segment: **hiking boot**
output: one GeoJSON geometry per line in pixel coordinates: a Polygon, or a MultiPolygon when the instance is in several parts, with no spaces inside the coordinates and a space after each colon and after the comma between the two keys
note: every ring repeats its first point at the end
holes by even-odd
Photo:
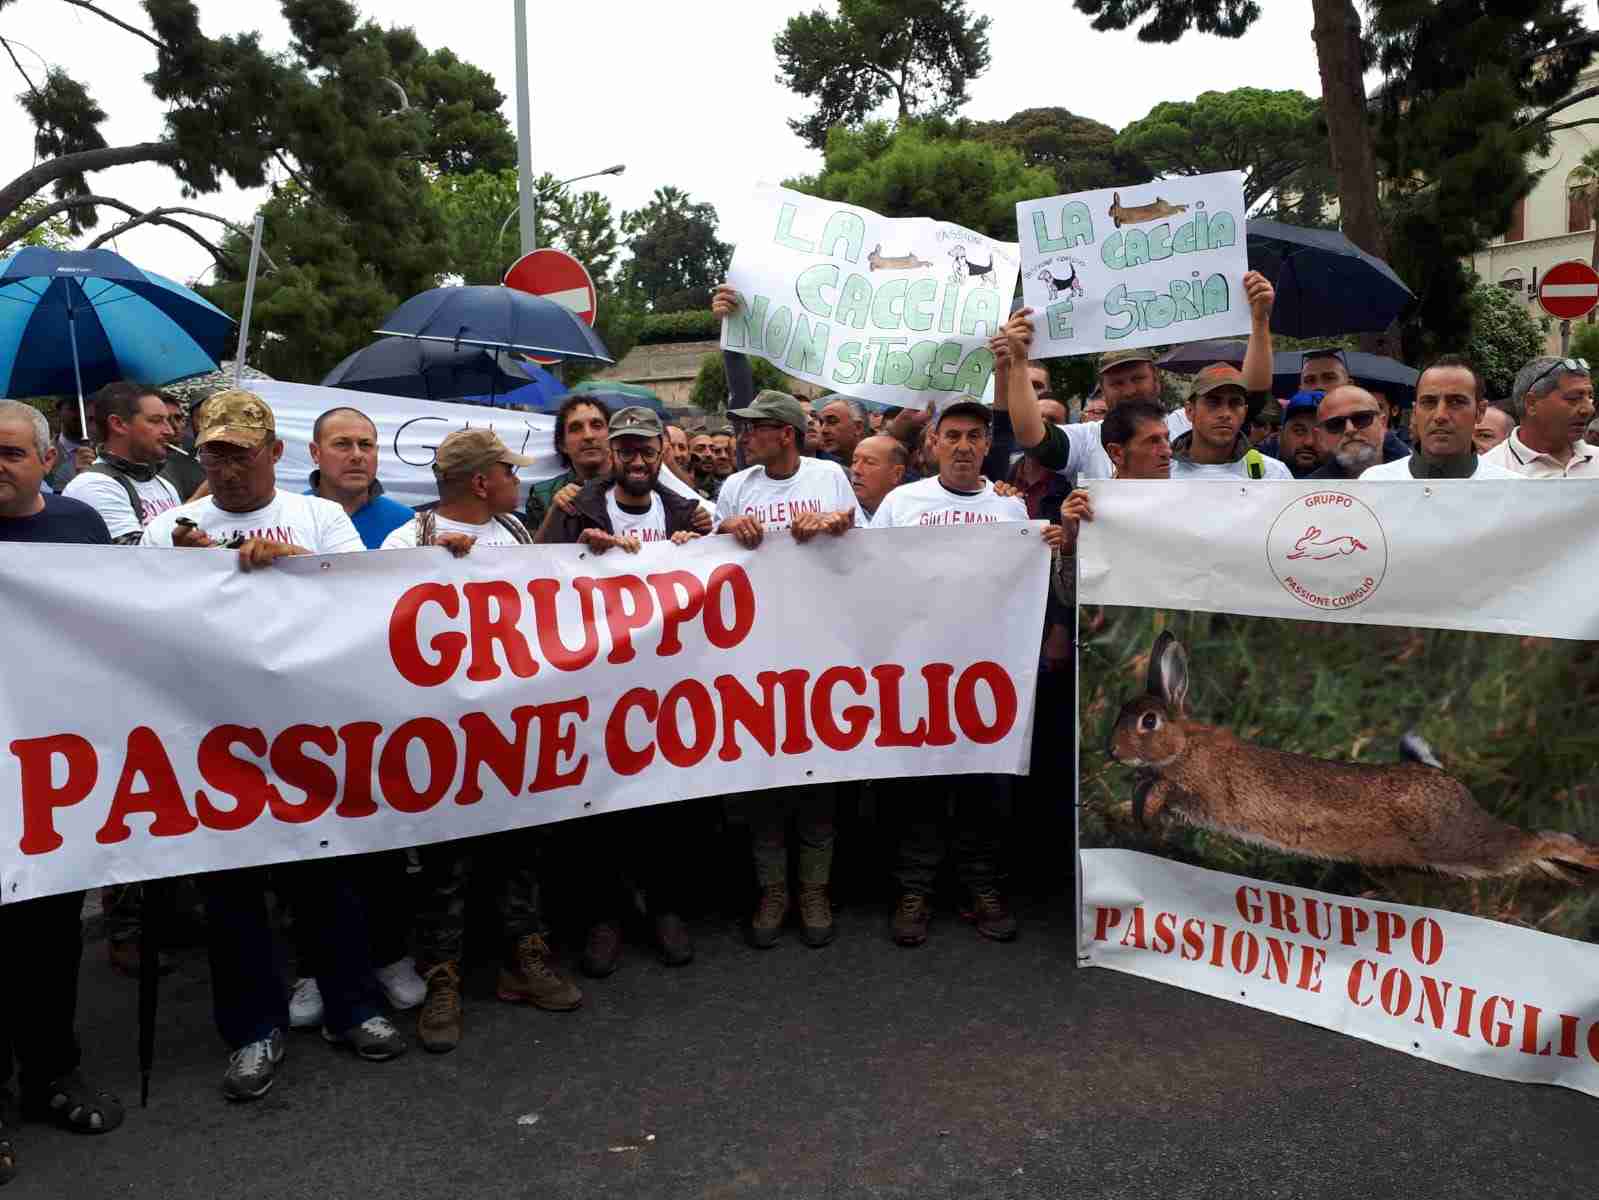
{"type": "Polygon", "coordinates": [[[231,1055],[221,1086],[225,1097],[234,1101],[246,1101],[260,1098],[273,1086],[276,1067],[286,1055],[282,1030],[274,1029],[267,1037],[245,1045],[231,1055]]]}
{"type": "Polygon", "coordinates": [[[690,963],[694,956],[694,948],[685,924],[680,916],[674,913],[661,913],[655,919],[655,928],[661,963],[670,966],[681,966],[690,963]]]}
{"type": "Polygon", "coordinates": [[[317,981],[313,978],[301,978],[294,982],[289,1002],[289,1013],[290,1027],[294,1029],[315,1028],[322,1024],[324,1008],[317,981]]]}
{"type": "Polygon", "coordinates": [[[394,1059],[406,1052],[407,1044],[392,1023],[384,1016],[374,1016],[341,1033],[335,1033],[326,1027],[322,1028],[322,1038],[330,1044],[347,1048],[364,1060],[376,1062],[394,1059]]]}
{"type": "Polygon", "coordinates": [[[382,989],[391,1007],[398,1011],[405,1011],[419,1006],[427,996],[427,986],[416,971],[413,959],[404,957],[392,963],[374,970],[374,976],[382,989]]]}
{"type": "Polygon", "coordinates": [[[541,935],[529,934],[517,941],[514,953],[515,968],[501,966],[497,990],[498,999],[514,1003],[525,1002],[547,1011],[571,1011],[579,1007],[583,998],[580,990],[550,967],[550,949],[541,935]]]}
{"type": "Polygon", "coordinates": [[[1018,924],[1004,897],[997,889],[989,888],[973,889],[973,918],[978,933],[987,938],[999,941],[1011,941],[1017,936],[1018,924]]]}
{"type": "Polygon", "coordinates": [[[463,1009],[458,965],[447,960],[431,968],[425,975],[426,997],[418,1017],[417,1036],[423,1048],[432,1053],[446,1053],[457,1047],[463,1033],[463,1009]]]}
{"type": "Polygon", "coordinates": [[[919,946],[926,942],[931,915],[930,905],[927,897],[920,894],[907,892],[901,896],[892,924],[892,934],[894,942],[905,947],[919,946]]]}
{"type": "Polygon", "coordinates": [[[617,970],[622,942],[622,934],[619,924],[612,922],[603,922],[593,925],[589,930],[581,963],[583,973],[592,978],[605,978],[617,970]]]}
{"type": "Polygon", "coordinates": [[[831,943],[835,935],[832,909],[826,884],[802,884],[799,893],[799,905],[802,939],[808,947],[819,948],[831,943]]]}
{"type": "Polygon", "coordinates": [[[779,883],[764,886],[748,927],[747,936],[751,945],[759,949],[772,948],[777,942],[790,904],[786,884],[779,883]]]}

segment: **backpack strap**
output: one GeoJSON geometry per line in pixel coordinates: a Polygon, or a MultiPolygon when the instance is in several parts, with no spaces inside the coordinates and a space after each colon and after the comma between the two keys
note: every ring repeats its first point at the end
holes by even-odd
{"type": "Polygon", "coordinates": [[[1264,476],[1264,456],[1258,449],[1252,448],[1246,452],[1244,459],[1247,477],[1254,480],[1262,480],[1264,476]]]}
{"type": "Polygon", "coordinates": [[[130,504],[133,516],[141,528],[147,524],[142,501],[129,477],[108,464],[103,462],[96,462],[85,469],[85,473],[94,473],[115,479],[122,484],[130,504]]]}
{"type": "Polygon", "coordinates": [[[437,525],[435,512],[430,509],[418,513],[415,519],[417,524],[417,543],[419,547],[436,545],[437,525]]]}
{"type": "Polygon", "coordinates": [[[531,544],[533,540],[532,536],[521,520],[515,516],[508,514],[496,514],[495,520],[520,544],[531,544]]]}

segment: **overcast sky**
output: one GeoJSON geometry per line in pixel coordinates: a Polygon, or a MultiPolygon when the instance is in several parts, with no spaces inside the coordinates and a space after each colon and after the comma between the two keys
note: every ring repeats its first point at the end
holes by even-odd
{"type": "MultiPolygon", "coordinates": [[[[802,101],[777,83],[772,39],[790,15],[814,4],[607,0],[572,3],[532,0],[529,6],[533,169],[565,178],[621,162],[626,175],[592,181],[619,209],[641,207],[657,186],[674,185],[716,206],[726,239],[737,240],[751,187],[815,170],[821,158],[790,133],[784,120],[803,113],[802,101]]],[[[1095,33],[1068,0],[991,0],[971,6],[991,16],[992,67],[971,85],[965,116],[998,120],[1024,108],[1057,105],[1120,129],[1156,103],[1245,85],[1320,93],[1311,29],[1310,0],[1272,0],[1255,29],[1237,42],[1193,34],[1173,46],[1145,46],[1128,33],[1095,33]]],[[[23,67],[37,78],[44,62],[60,65],[85,84],[110,116],[102,129],[112,146],[153,139],[161,135],[161,108],[142,83],[154,63],[154,49],[94,16],[53,0],[16,0],[0,13],[0,32],[16,44],[23,67]]],[[[453,3],[368,0],[362,11],[382,24],[411,25],[428,48],[448,47],[495,77],[515,126],[512,0],[457,0],[453,3]]],[[[116,248],[142,266],[190,282],[211,265],[208,253],[175,231],[144,227],[119,239],[116,248]]],[[[202,26],[211,35],[258,29],[267,47],[286,47],[288,33],[275,0],[200,0],[202,26]]],[[[154,165],[134,165],[91,175],[91,186],[140,208],[181,203],[176,177],[154,165]]],[[[15,102],[0,106],[0,168],[8,179],[32,165],[32,128],[15,102]]],[[[259,196],[231,189],[189,203],[247,223],[259,196]]],[[[132,24],[145,25],[142,7],[133,0],[99,0],[100,6],[132,24]]],[[[15,94],[23,87],[8,59],[0,58],[15,94]]]]}

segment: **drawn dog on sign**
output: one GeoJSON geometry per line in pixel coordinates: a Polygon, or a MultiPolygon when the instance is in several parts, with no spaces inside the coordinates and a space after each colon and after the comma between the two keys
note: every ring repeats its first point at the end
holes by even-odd
{"type": "Polygon", "coordinates": [[[1290,560],[1310,559],[1314,561],[1323,561],[1343,555],[1347,555],[1368,549],[1365,543],[1350,535],[1335,536],[1322,541],[1323,531],[1312,524],[1295,543],[1293,552],[1285,557],[1290,560]]]}
{"type": "Polygon", "coordinates": [[[1144,205],[1126,206],[1121,205],[1119,193],[1113,193],[1113,201],[1107,212],[1117,229],[1124,224],[1134,224],[1157,220],[1183,213],[1189,210],[1187,204],[1174,205],[1157,196],[1153,202],[1144,205]]]}
{"type": "Polygon", "coordinates": [[[913,270],[933,266],[931,262],[919,258],[914,252],[902,257],[886,257],[881,254],[882,247],[879,242],[867,256],[869,270],[913,270]]]}
{"type": "Polygon", "coordinates": [[[1072,274],[1064,280],[1056,278],[1048,268],[1041,268],[1035,276],[1049,288],[1049,301],[1054,301],[1064,294],[1080,297],[1084,295],[1084,290],[1078,278],[1077,266],[1073,264],[1071,268],[1072,274]]]}
{"type": "Polygon", "coordinates": [[[1564,884],[1590,883],[1599,877],[1599,847],[1556,831],[1529,832],[1495,818],[1477,805],[1467,787],[1446,773],[1421,737],[1408,733],[1401,742],[1401,764],[1358,764],[1269,749],[1244,742],[1227,730],[1189,719],[1186,709],[1189,681],[1186,651],[1170,632],[1162,632],[1153,644],[1144,694],[1125,702],[1111,730],[1107,752],[1117,761],[1141,769],[1132,807],[1138,824],[1179,821],[1293,855],[1372,867],[1421,869],[1469,879],[1516,875],[1534,869],[1564,884]]]}
{"type": "Polygon", "coordinates": [[[988,264],[976,264],[968,260],[966,248],[958,243],[948,250],[953,261],[950,282],[957,287],[963,284],[969,278],[982,280],[992,286],[994,282],[992,252],[988,264]]]}

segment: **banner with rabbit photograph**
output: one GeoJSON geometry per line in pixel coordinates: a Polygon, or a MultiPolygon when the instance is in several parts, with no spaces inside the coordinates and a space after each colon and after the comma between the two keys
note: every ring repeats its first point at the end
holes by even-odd
{"type": "MultiPolygon", "coordinates": [[[[1128,548],[1144,498],[1114,482],[1094,488],[1094,516],[1080,535],[1080,960],[1291,1016],[1461,1069],[1599,1094],[1599,734],[1599,645],[1569,636],[1595,627],[1599,603],[1590,586],[1543,599],[1568,611],[1539,631],[1536,605],[1522,605],[1516,634],[1470,630],[1473,619],[1502,630],[1502,615],[1454,605],[1436,621],[1387,624],[1376,599],[1328,611],[1306,601],[1287,611],[1264,531],[1261,579],[1242,567],[1210,599],[1260,589],[1230,611],[1191,609],[1195,578],[1211,575],[1219,538],[1247,551],[1252,522],[1217,524],[1214,538],[1161,539],[1167,556],[1160,576],[1128,548]],[[1120,578],[1124,553],[1141,587],[1120,578]]],[[[1515,507],[1486,504],[1483,486],[1464,482],[1426,488],[1431,536],[1390,540],[1382,577],[1342,556],[1350,578],[1431,577],[1506,597],[1525,596],[1527,559],[1594,562],[1599,529],[1561,535],[1527,519],[1527,498],[1564,506],[1583,486],[1537,489],[1515,507]],[[1484,530],[1492,545],[1520,539],[1513,554],[1460,557],[1484,530]]],[[[1240,489],[1199,482],[1167,484],[1163,512],[1180,526],[1240,489]]],[[[1359,501],[1384,528],[1411,511],[1424,489],[1420,484],[1362,488],[1359,501]]],[[[1252,484],[1275,508],[1349,494],[1298,484],[1252,484]]],[[[1359,592],[1328,578],[1316,586],[1334,596],[1359,592]]],[[[1343,530],[1322,516],[1320,545],[1343,530]]]]}

